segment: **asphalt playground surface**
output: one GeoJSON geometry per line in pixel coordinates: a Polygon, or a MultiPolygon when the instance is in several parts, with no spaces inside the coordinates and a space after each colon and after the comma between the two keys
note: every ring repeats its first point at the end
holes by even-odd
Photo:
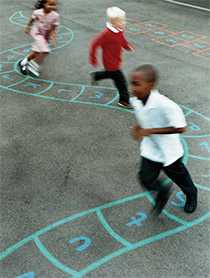
{"type": "MultiPolygon", "coordinates": [[[[23,33],[24,25],[31,13],[33,2],[28,0],[10,1],[0,0],[1,33],[0,52],[0,117],[1,121],[0,144],[1,159],[0,200],[0,278],[57,278],[72,277],[147,278],[210,277],[210,236],[210,45],[210,12],[175,5],[158,0],[132,1],[104,1],[100,0],[84,1],[60,0],[59,9],[61,20],[57,45],[45,62],[41,77],[37,79],[23,76],[17,71],[17,62],[30,51],[30,38],[23,33]],[[127,12],[128,22],[126,37],[134,44],[136,52],[124,54],[123,69],[127,77],[132,69],[144,63],[153,63],[159,70],[161,78],[158,86],[161,91],[182,106],[188,123],[188,132],[182,136],[185,152],[185,162],[199,191],[198,210],[190,216],[183,212],[184,199],[177,186],[163,213],[159,219],[149,217],[149,213],[153,199],[148,193],[143,191],[136,179],[139,158],[138,145],[129,136],[129,128],[135,120],[132,112],[117,107],[118,94],[110,81],[101,82],[99,87],[90,87],[89,73],[92,69],[88,63],[88,46],[91,39],[105,24],[105,9],[113,5],[121,7],[127,12]]],[[[200,5],[206,7],[208,2],[200,0],[200,5]]]]}

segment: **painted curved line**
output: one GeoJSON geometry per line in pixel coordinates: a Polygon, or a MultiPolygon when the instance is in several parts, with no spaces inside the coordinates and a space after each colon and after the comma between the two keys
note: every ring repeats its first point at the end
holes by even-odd
{"type": "MultiPolygon", "coordinates": [[[[0,70],[0,75],[2,75],[14,72],[14,70],[10,70],[8,71],[1,72],[0,70]]],[[[0,63],[1,65],[1,61],[0,63]]]]}
{"type": "Polygon", "coordinates": [[[210,137],[210,134],[201,134],[199,135],[182,135],[182,137],[187,138],[193,139],[196,138],[204,138],[208,137],[206,138],[210,137]]]}
{"type": "MultiPolygon", "coordinates": [[[[59,226],[79,218],[83,217],[87,215],[105,208],[111,207],[123,203],[147,196],[148,196],[148,192],[143,193],[131,196],[115,201],[109,203],[86,211],[81,212],[72,216],[67,217],[48,226],[36,232],[15,244],[9,247],[4,251],[0,253],[0,260],[2,260],[33,239],[36,243],[38,248],[42,250],[42,254],[45,254],[54,264],[58,264],[58,267],[63,270],[68,271],[73,271],[67,267],[67,268],[53,257],[48,251],[38,238],[38,236],[42,235],[55,228],[59,226]]],[[[159,234],[138,242],[134,244],[131,244],[112,253],[91,264],[80,272],[75,272],[75,277],[81,277],[85,274],[97,268],[103,264],[116,257],[122,254],[151,243],[161,239],[175,234],[183,231],[195,225],[199,224],[204,221],[210,217],[210,212],[208,212],[194,221],[186,222],[182,222],[183,226],[180,226],[176,228],[159,234]]],[[[75,100],[73,103],[85,104],[89,104],[94,105],[100,107],[109,108],[125,112],[132,112],[121,108],[111,106],[108,104],[101,104],[97,103],[85,102],[75,100]]],[[[5,86],[1,86],[1,87],[13,92],[36,96],[41,97],[46,99],[59,100],[58,98],[33,94],[29,94],[25,92],[19,91],[5,86]]],[[[189,112],[194,113],[202,117],[210,122],[209,118],[197,112],[187,108],[189,112]]],[[[180,223],[180,218],[178,218],[174,215],[167,213],[168,218],[173,217],[176,222],[180,223]]],[[[209,188],[201,185],[197,185],[202,189],[206,190],[210,192],[209,188]]],[[[2,51],[1,54],[5,53],[10,50],[2,51]]],[[[55,81],[45,80],[49,82],[53,82],[55,81]]],[[[103,214],[101,218],[104,222],[103,214]]],[[[66,83],[67,85],[72,84],[70,83],[66,83]]],[[[83,83],[82,86],[86,86],[83,83]]],[[[70,101],[64,101],[67,102],[72,102],[70,101]]],[[[21,47],[17,47],[16,49],[21,47]]]]}
{"type": "Polygon", "coordinates": [[[110,235],[117,241],[121,243],[122,245],[127,246],[127,247],[132,245],[133,244],[123,238],[113,230],[111,226],[109,225],[104,216],[102,212],[100,211],[102,210],[97,210],[96,213],[100,222],[104,228],[108,233],[110,235]]]}
{"type": "Polygon", "coordinates": [[[24,245],[37,237],[38,237],[62,225],[73,221],[77,219],[88,215],[92,213],[95,213],[97,209],[103,209],[108,208],[119,205],[123,203],[132,201],[137,199],[146,197],[148,194],[148,192],[145,192],[134,195],[128,196],[124,198],[112,201],[112,202],[102,205],[96,208],[94,208],[69,216],[51,224],[41,229],[27,237],[2,251],[0,254],[0,261],[10,255],[18,249],[24,245]]]}
{"type": "Polygon", "coordinates": [[[11,88],[12,89],[11,87],[18,85],[24,82],[30,78],[28,76],[18,81],[11,84],[6,87],[5,85],[5,87],[9,89],[11,88]]]}
{"type": "Polygon", "coordinates": [[[77,94],[79,95],[77,95],[71,99],[72,102],[76,101],[80,96],[82,96],[85,90],[85,86],[83,85],[79,93],[77,94]]]}
{"type": "Polygon", "coordinates": [[[168,237],[178,233],[182,232],[195,225],[197,225],[208,219],[210,216],[210,211],[198,219],[188,223],[187,225],[180,226],[170,230],[145,239],[133,244],[132,245],[132,246],[122,248],[110,254],[91,264],[86,268],[81,271],[80,272],[81,277],[86,274],[98,268],[102,265],[106,263],[114,258],[131,251],[144,246],[168,237]]]}
{"type": "Polygon", "coordinates": [[[49,252],[45,246],[40,240],[41,239],[37,238],[34,240],[37,247],[42,255],[53,265],[57,268],[64,272],[74,276],[77,276],[79,273],[76,271],[70,268],[62,263],[49,252]]]}
{"type": "MultiPolygon", "coordinates": [[[[125,197],[100,206],[99,207],[80,212],[62,219],[47,226],[41,229],[13,245],[10,246],[0,253],[0,261],[7,257],[26,244],[31,241],[36,239],[38,237],[58,227],[67,223],[69,223],[79,218],[85,217],[86,216],[92,213],[96,213],[97,210],[100,210],[113,207],[124,203],[133,201],[142,198],[147,197],[148,199],[150,195],[149,192],[144,192],[138,194],[125,197]]],[[[210,188],[207,187],[199,184],[196,184],[197,187],[203,190],[210,192],[210,188]]],[[[189,225],[190,221],[187,225],[189,225]]]]}
{"type": "Polygon", "coordinates": [[[210,161],[210,158],[208,157],[199,156],[195,155],[189,154],[189,157],[194,159],[206,161],[210,161]]]}

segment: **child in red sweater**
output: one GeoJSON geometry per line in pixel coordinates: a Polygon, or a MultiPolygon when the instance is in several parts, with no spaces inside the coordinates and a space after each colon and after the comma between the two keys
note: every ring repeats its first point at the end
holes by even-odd
{"type": "Polygon", "coordinates": [[[98,65],[97,56],[97,52],[98,48],[102,48],[102,59],[105,70],[91,73],[92,80],[92,84],[96,84],[97,81],[103,79],[112,79],[119,92],[120,97],[118,104],[121,107],[130,108],[129,101],[129,95],[126,80],[120,68],[121,66],[121,60],[122,50],[125,49],[131,51],[134,49],[132,45],[129,44],[124,36],[125,23],[125,17],[126,15],[124,11],[117,7],[111,7],[107,9],[107,15],[108,21],[105,30],[100,33],[91,43],[89,54],[89,58],[90,64],[95,67],[98,65]]]}

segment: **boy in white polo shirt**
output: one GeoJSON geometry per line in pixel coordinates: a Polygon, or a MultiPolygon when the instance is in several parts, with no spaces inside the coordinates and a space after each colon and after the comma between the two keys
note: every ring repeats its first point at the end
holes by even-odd
{"type": "Polygon", "coordinates": [[[184,153],[183,147],[180,138],[180,134],[186,130],[186,123],[184,115],[181,109],[177,104],[154,89],[158,78],[158,74],[155,68],[151,65],[142,65],[134,70],[131,75],[131,89],[134,96],[129,100],[134,109],[137,122],[131,129],[131,134],[135,140],[141,140],[140,149],[142,159],[141,166],[138,176],[143,187],[150,191],[157,191],[155,210],[159,215],[166,204],[170,196],[171,191],[171,187],[161,185],[161,182],[157,179],[162,169],[170,179],[178,185],[186,196],[186,202],[183,210],[188,213],[195,212],[197,205],[197,189],[193,183],[189,173],[182,161],[184,153]]]}

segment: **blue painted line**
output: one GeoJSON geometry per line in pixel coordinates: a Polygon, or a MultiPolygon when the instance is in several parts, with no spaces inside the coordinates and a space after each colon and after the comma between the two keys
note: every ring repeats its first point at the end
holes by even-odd
{"type": "MultiPolygon", "coordinates": [[[[13,50],[22,48],[31,46],[31,44],[29,43],[21,45],[20,45],[16,47],[10,48],[6,50],[1,51],[0,54],[4,54],[8,52],[13,51],[13,50]]],[[[9,62],[4,62],[7,63],[9,62]]],[[[14,63],[13,61],[12,63],[14,63]]]]}
{"type": "MultiPolygon", "coordinates": [[[[0,61],[0,64],[13,64],[15,62],[12,62],[0,61]]],[[[1,53],[0,52],[0,54],[1,54],[1,53]]]]}
{"type": "Polygon", "coordinates": [[[188,156],[194,159],[208,161],[210,161],[210,158],[208,157],[206,157],[194,155],[189,154],[191,155],[188,156]]]}
{"type": "Polygon", "coordinates": [[[113,99],[109,101],[104,105],[110,105],[116,101],[119,97],[119,95],[117,92],[116,94],[113,98],[113,99]]]}
{"type": "Polygon", "coordinates": [[[21,275],[16,277],[17,278],[35,278],[35,273],[33,272],[27,272],[29,273],[25,273],[21,275]]]}
{"type": "Polygon", "coordinates": [[[121,243],[122,245],[127,246],[131,246],[132,244],[128,241],[123,238],[113,230],[104,217],[101,211],[101,210],[96,209],[96,213],[100,222],[104,228],[111,236],[112,237],[117,241],[121,243]]]}
{"type": "Polygon", "coordinates": [[[207,212],[205,215],[198,219],[191,222],[186,225],[180,226],[173,229],[156,235],[140,241],[136,243],[132,244],[132,246],[122,248],[110,254],[91,264],[81,271],[80,272],[80,276],[77,277],[82,277],[86,274],[98,268],[102,265],[115,258],[123,254],[136,249],[160,240],[176,234],[184,231],[190,227],[201,223],[206,220],[210,217],[210,212],[207,212]]]}
{"type": "Polygon", "coordinates": [[[2,72],[0,70],[0,75],[8,74],[9,73],[13,73],[14,71],[15,70],[11,70],[2,72]]]}
{"type": "Polygon", "coordinates": [[[143,192],[145,193],[141,193],[134,195],[130,196],[117,200],[111,202],[103,205],[96,208],[93,208],[79,213],[69,216],[54,223],[50,224],[22,240],[13,245],[9,247],[4,251],[0,253],[0,261],[2,260],[9,255],[16,251],[16,250],[35,238],[40,236],[62,225],[73,221],[79,218],[81,218],[88,215],[92,213],[95,213],[97,209],[102,209],[109,208],[115,206],[141,198],[143,198],[148,195],[148,192],[143,192]]]}
{"type": "MultiPolygon", "coordinates": [[[[210,122],[210,118],[196,111],[192,110],[193,112],[193,114],[195,114],[201,117],[209,122],[210,122]]],[[[182,105],[180,105],[186,109],[190,109],[186,107],[187,106],[182,105]]]]}
{"type": "Polygon", "coordinates": [[[207,186],[202,185],[195,183],[197,184],[195,184],[197,188],[210,192],[210,188],[206,187],[207,186]]]}
{"type": "MultiPolygon", "coordinates": [[[[27,54],[24,52],[20,52],[17,50],[13,50],[15,49],[9,51],[11,51],[11,52],[20,56],[24,56],[27,54]]],[[[27,48],[28,51],[28,49],[31,50],[31,48],[27,48]]]]}
{"type": "Polygon", "coordinates": [[[35,94],[38,96],[43,94],[47,92],[54,86],[54,82],[52,81],[48,82],[50,83],[48,87],[37,93],[35,94]]]}
{"type": "Polygon", "coordinates": [[[203,138],[210,137],[210,134],[201,134],[199,135],[182,135],[182,137],[187,138],[193,139],[194,138],[203,138]]]}
{"type": "Polygon", "coordinates": [[[44,257],[46,257],[48,261],[57,268],[64,272],[74,276],[79,274],[78,273],[78,272],[70,268],[62,263],[53,256],[47,249],[40,240],[41,239],[37,238],[33,241],[35,241],[36,245],[41,253],[42,253],[44,257]]]}
{"type": "Polygon", "coordinates": [[[190,222],[188,221],[187,221],[179,217],[178,218],[175,214],[168,212],[165,208],[162,213],[168,217],[169,219],[174,221],[178,223],[179,224],[184,225],[186,225],[190,222]]]}
{"type": "Polygon", "coordinates": [[[69,101],[73,102],[77,100],[80,96],[82,96],[85,90],[85,86],[83,85],[81,89],[79,94],[76,96],[70,99],[72,100],[69,101]]]}
{"type": "Polygon", "coordinates": [[[24,82],[28,79],[30,78],[28,76],[23,79],[11,84],[12,85],[7,86],[8,90],[9,89],[14,86],[18,85],[24,82]]]}

